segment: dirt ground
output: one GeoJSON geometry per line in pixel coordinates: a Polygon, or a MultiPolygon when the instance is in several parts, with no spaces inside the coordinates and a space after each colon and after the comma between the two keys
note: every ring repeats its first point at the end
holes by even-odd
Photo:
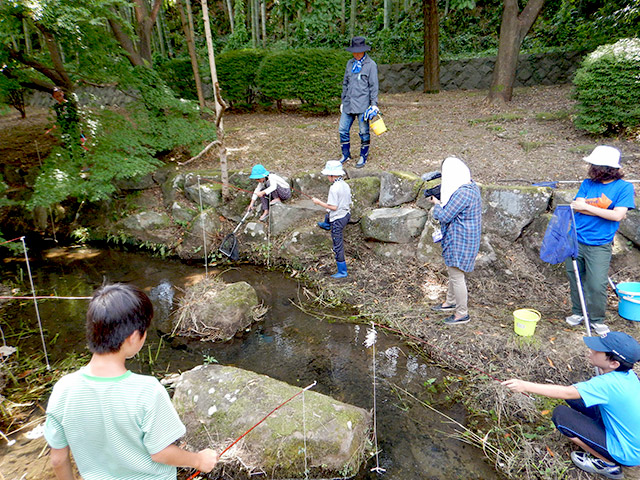
{"type": "MultiPolygon", "coordinates": [[[[549,411],[533,398],[506,393],[497,380],[518,376],[532,381],[566,383],[584,379],[591,374],[582,340],[583,330],[569,328],[563,320],[569,309],[567,284],[563,268],[546,265],[532,257],[528,234],[514,243],[495,241],[498,260],[488,268],[480,268],[468,276],[472,323],[448,328],[428,307],[442,300],[446,278],[443,265],[418,265],[414,260],[400,259],[380,260],[355,227],[346,229],[347,260],[350,268],[348,279],[336,283],[326,277],[335,268],[329,255],[306,268],[312,282],[319,287],[312,299],[321,304],[349,303],[358,307],[362,319],[381,322],[412,337],[414,343],[435,361],[466,375],[476,414],[494,421],[485,431],[488,439],[506,451],[514,417],[524,424],[549,425],[549,411]],[[528,339],[514,336],[512,310],[524,307],[536,308],[542,315],[534,337],[528,339]]],[[[586,163],[580,160],[597,145],[604,143],[621,148],[626,179],[640,179],[640,138],[596,138],[577,131],[571,121],[574,108],[569,85],[516,89],[513,102],[499,108],[485,104],[485,92],[444,92],[430,96],[417,93],[380,95],[380,108],[389,131],[373,140],[367,169],[400,170],[420,174],[437,169],[445,156],[458,155],[467,162],[475,180],[481,183],[522,183],[558,180],[581,180],[586,175],[586,163]]],[[[300,171],[320,171],[326,160],[339,158],[338,115],[326,117],[302,115],[293,111],[227,115],[224,121],[230,169],[249,168],[255,163],[262,163],[270,170],[287,176],[300,171]]],[[[0,154],[6,169],[26,168],[37,160],[36,140],[42,155],[46,141],[47,112],[28,110],[29,119],[20,121],[14,113],[0,117],[0,154]]],[[[515,478],[555,478],[570,465],[568,442],[548,429],[525,448],[514,448],[513,459],[506,454],[502,461],[515,463],[499,469],[515,478]],[[540,466],[538,471],[523,466],[528,460],[540,466]]],[[[623,242],[617,245],[623,252],[612,262],[612,272],[617,281],[640,279],[640,256],[623,242]]],[[[625,331],[640,339],[638,326],[617,317],[615,296],[611,293],[608,313],[612,329],[625,331]]],[[[208,158],[181,167],[187,170],[216,167],[216,159],[208,158]]],[[[571,466],[564,479],[589,478],[571,466]]],[[[356,156],[359,143],[355,125],[352,131],[352,156],[356,156]]],[[[627,478],[640,478],[636,469],[626,471],[627,478]]]]}

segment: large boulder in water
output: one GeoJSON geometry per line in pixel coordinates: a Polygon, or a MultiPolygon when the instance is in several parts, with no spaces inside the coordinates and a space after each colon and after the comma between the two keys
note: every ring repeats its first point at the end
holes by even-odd
{"type": "MultiPolygon", "coordinates": [[[[294,398],[276,411],[221,457],[221,465],[240,465],[253,472],[267,472],[267,478],[305,478],[305,441],[306,445],[306,462],[309,478],[347,478],[356,474],[367,455],[370,446],[371,414],[364,409],[343,403],[309,389],[294,398]]],[[[217,365],[198,366],[181,375],[176,383],[173,402],[187,430],[186,440],[190,447],[197,449],[208,447],[221,451],[265,417],[269,412],[302,390],[266,376],[232,367],[217,365]]]]}
{"type": "Polygon", "coordinates": [[[215,278],[207,278],[187,289],[184,296],[181,300],[176,322],[174,329],[183,335],[200,337],[210,340],[226,340],[231,338],[238,332],[243,330],[264,313],[260,306],[256,291],[246,282],[227,284],[215,278]]]}

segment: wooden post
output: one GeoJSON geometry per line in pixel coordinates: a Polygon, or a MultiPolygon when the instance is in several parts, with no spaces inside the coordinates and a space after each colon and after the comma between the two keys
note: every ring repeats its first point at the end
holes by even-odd
{"type": "Polygon", "coordinates": [[[423,0],[424,36],[424,93],[438,93],[440,88],[439,75],[439,25],[437,7],[437,0],[423,0]]]}

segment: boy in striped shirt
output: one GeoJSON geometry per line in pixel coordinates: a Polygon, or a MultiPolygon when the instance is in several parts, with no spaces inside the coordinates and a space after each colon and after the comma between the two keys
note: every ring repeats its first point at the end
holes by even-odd
{"type": "Polygon", "coordinates": [[[70,457],[71,452],[83,480],[176,480],[177,466],[190,467],[205,472],[211,471],[217,463],[218,454],[209,448],[196,453],[180,449],[174,442],[184,435],[185,429],[176,412],[164,387],[153,377],[135,374],[126,369],[125,362],[137,354],[144,344],[153,313],[153,307],[147,295],[136,287],[123,284],[110,284],[102,287],[94,293],[87,312],[86,331],[89,350],[93,353],[89,364],[77,371],[64,377],[56,383],[48,403],[45,437],[51,448],[51,463],[58,480],[74,480],[70,457]]]}

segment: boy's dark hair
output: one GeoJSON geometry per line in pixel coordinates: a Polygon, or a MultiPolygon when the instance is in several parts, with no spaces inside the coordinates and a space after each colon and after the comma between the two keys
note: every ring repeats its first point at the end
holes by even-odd
{"type": "Polygon", "coordinates": [[[595,165],[591,164],[588,172],[588,176],[592,181],[602,183],[606,181],[617,180],[624,177],[623,169],[606,166],[599,165],[595,165]]]}
{"type": "Polygon", "coordinates": [[[149,327],[153,314],[153,306],[147,295],[141,290],[135,286],[119,283],[104,285],[95,292],[89,305],[86,318],[86,335],[89,350],[93,353],[113,353],[118,351],[126,339],[137,330],[142,336],[149,327]]]}
{"type": "Polygon", "coordinates": [[[608,360],[612,361],[616,361],[620,363],[619,367],[615,369],[615,371],[624,372],[631,370],[633,368],[633,364],[623,359],[614,353],[612,352],[605,352],[605,354],[608,360]]]}

